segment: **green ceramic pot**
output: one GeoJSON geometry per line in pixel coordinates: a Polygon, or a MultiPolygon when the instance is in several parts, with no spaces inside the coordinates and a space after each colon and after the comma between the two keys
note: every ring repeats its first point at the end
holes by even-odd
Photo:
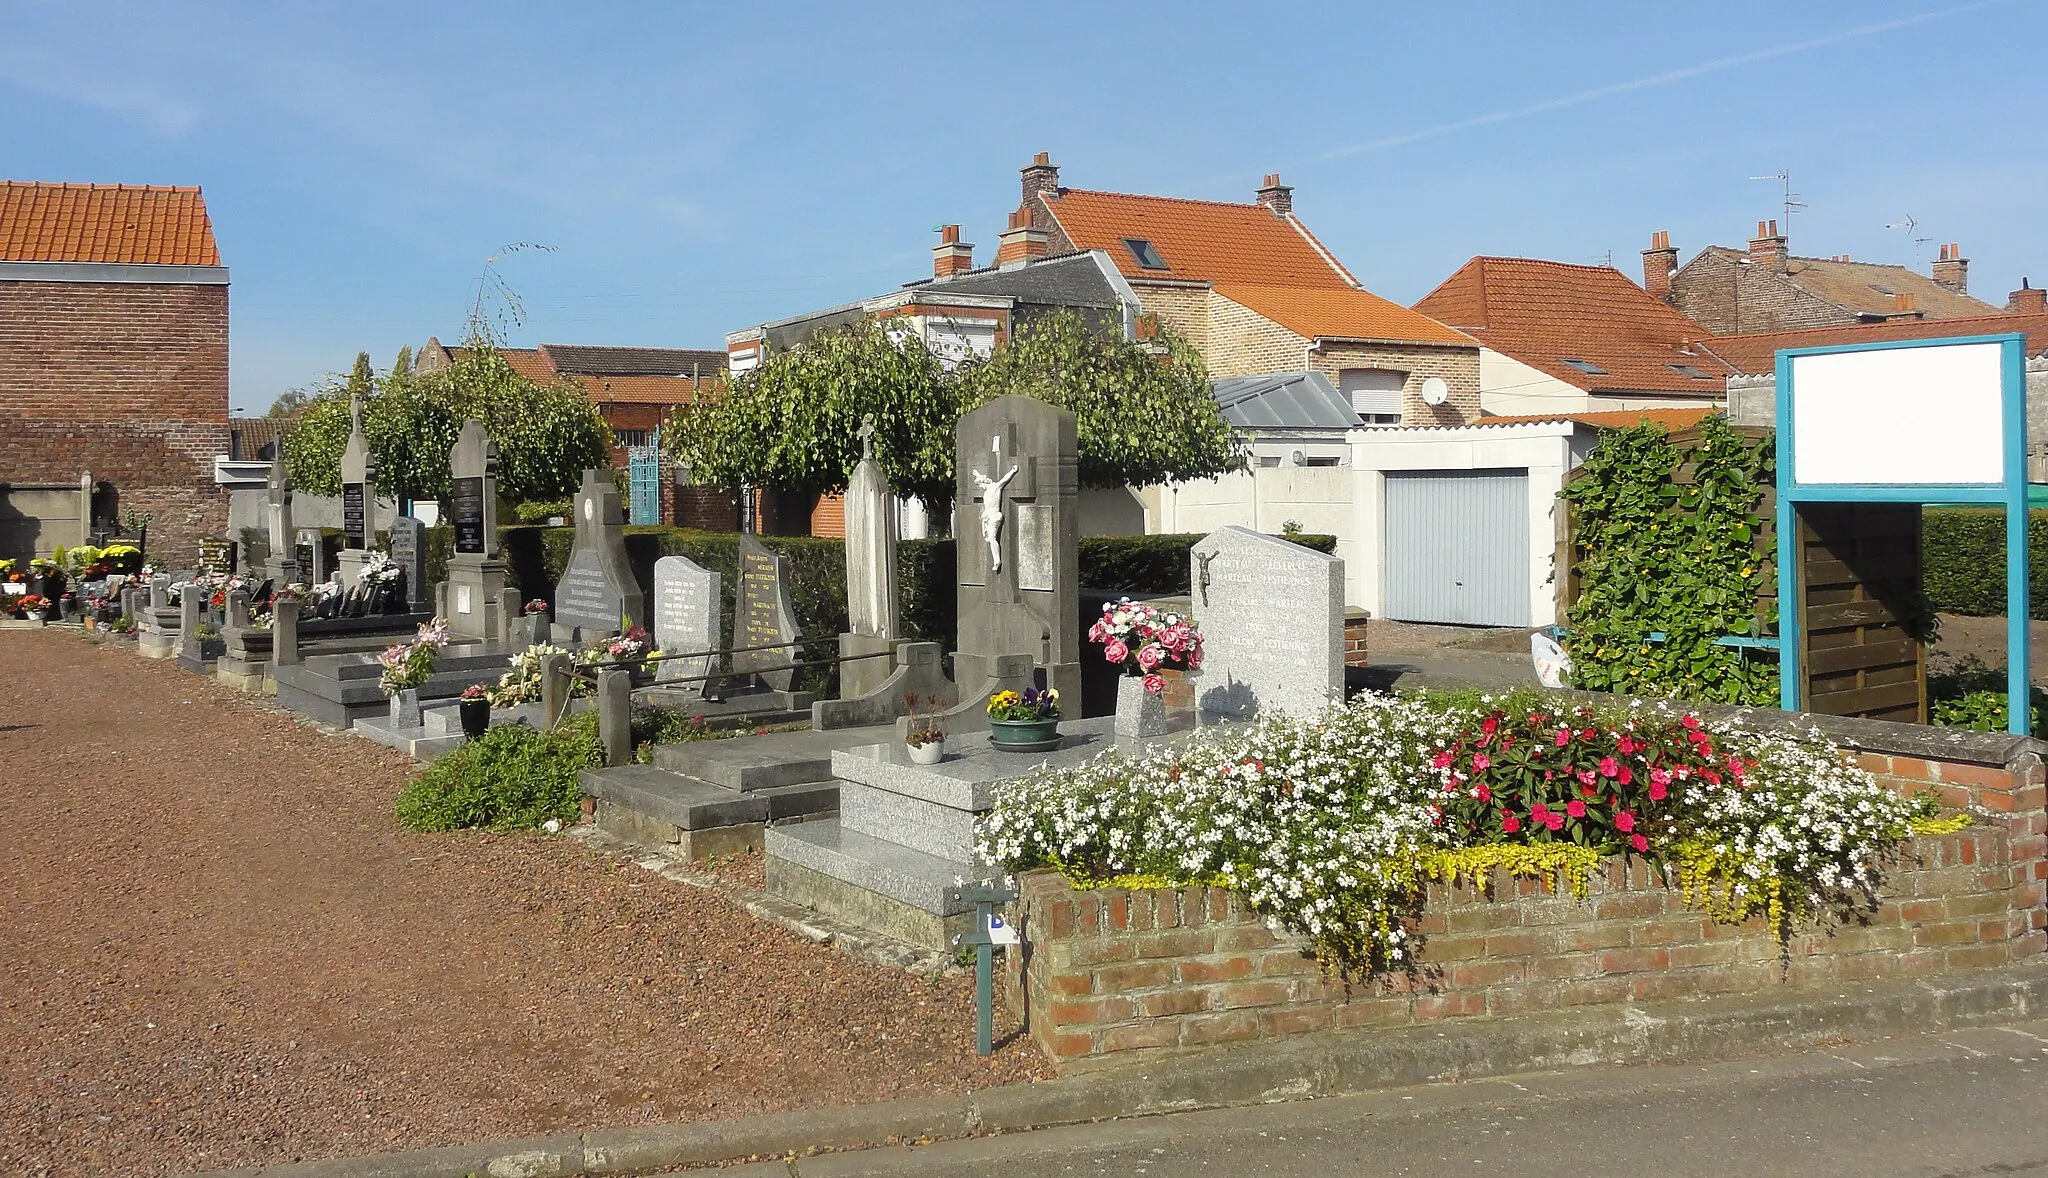
{"type": "Polygon", "coordinates": [[[1058,718],[1037,720],[1017,721],[990,719],[991,743],[996,746],[1027,746],[1036,750],[1058,740],[1058,718]]]}

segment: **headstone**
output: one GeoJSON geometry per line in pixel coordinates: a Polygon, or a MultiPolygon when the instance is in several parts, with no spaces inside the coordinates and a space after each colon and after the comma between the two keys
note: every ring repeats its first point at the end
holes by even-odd
{"type": "Polygon", "coordinates": [[[506,567],[498,555],[496,521],[498,452],[481,420],[467,419],[450,454],[451,486],[451,519],[455,534],[455,547],[449,561],[448,580],[439,588],[437,613],[447,620],[450,630],[459,636],[488,641],[498,639],[506,629],[501,598],[506,585],[506,567]]]}
{"type": "Polygon", "coordinates": [[[1032,397],[1008,394],[963,415],[956,430],[956,515],[959,637],[955,665],[963,699],[994,675],[994,660],[1003,655],[1029,654],[1045,683],[1072,701],[1081,699],[1078,610],[1077,424],[1074,414],[1032,397]]]}
{"type": "Polygon", "coordinates": [[[893,668],[889,657],[878,657],[891,650],[898,635],[897,547],[899,534],[897,502],[872,455],[873,421],[868,418],[861,426],[862,456],[849,481],[844,500],[844,549],[846,558],[849,631],[841,636],[840,655],[855,660],[840,664],[841,698],[857,698],[870,693],[888,678],[893,668]]]}
{"type": "MultiPolygon", "coordinates": [[[[722,577],[681,555],[658,558],[654,566],[654,638],[663,653],[684,654],[714,650],[718,644],[717,630],[722,596],[722,577]]],[[[680,679],[691,680],[677,686],[688,693],[701,693],[705,676],[717,672],[717,656],[708,654],[701,657],[668,660],[657,664],[656,681],[680,679]]]]}
{"type": "Polygon", "coordinates": [[[374,523],[369,516],[374,499],[374,465],[362,425],[360,400],[352,397],[350,405],[351,429],[340,461],[344,546],[350,550],[364,550],[374,529],[374,523]]]}
{"type": "Polygon", "coordinates": [[[389,530],[388,551],[392,561],[402,571],[399,589],[403,597],[392,604],[401,612],[424,611],[427,607],[425,524],[416,518],[402,515],[394,519],[389,530]]]}
{"type": "Polygon", "coordinates": [[[608,469],[587,469],[575,502],[576,539],[568,562],[555,588],[555,626],[593,634],[607,634],[621,630],[622,620],[644,625],[648,617],[643,597],[625,551],[619,492],[608,469]]]}
{"type": "Polygon", "coordinates": [[[786,667],[800,656],[795,640],[800,634],[790,599],[786,559],[762,546],[752,535],[741,535],[739,547],[739,564],[730,668],[738,675],[754,675],[776,690],[791,691],[796,674],[793,669],[768,670],[764,668],[786,667]]]}
{"type": "Polygon", "coordinates": [[[274,602],[273,609],[273,663],[278,666],[296,665],[301,661],[298,652],[298,627],[301,605],[296,597],[285,597],[274,602]]]}
{"type": "Polygon", "coordinates": [[[310,529],[298,529],[293,549],[293,559],[299,575],[305,584],[318,584],[328,579],[332,571],[325,567],[324,550],[319,531],[310,529]]]}
{"type": "Polygon", "coordinates": [[[1305,717],[1344,699],[1344,563],[1341,559],[1233,524],[1208,535],[1191,547],[1193,613],[1203,638],[1202,665],[1195,680],[1196,709],[1203,723],[1234,721],[1275,714],[1305,717]]]}

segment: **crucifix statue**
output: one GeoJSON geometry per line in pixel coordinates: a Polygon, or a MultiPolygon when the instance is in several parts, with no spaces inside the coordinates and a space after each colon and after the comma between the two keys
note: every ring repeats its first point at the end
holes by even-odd
{"type": "Polygon", "coordinates": [[[361,404],[359,395],[352,393],[350,398],[349,407],[351,426],[351,433],[361,433],[363,429],[361,411],[361,404]]]}
{"type": "Polygon", "coordinates": [[[862,423],[857,432],[861,441],[862,451],[861,461],[865,462],[872,461],[872,436],[876,432],[872,415],[863,416],[862,423]]]}
{"type": "MultiPolygon", "coordinates": [[[[1019,469],[1013,462],[1008,471],[998,478],[993,478],[981,471],[973,471],[972,475],[981,493],[980,521],[982,537],[990,551],[990,572],[1000,572],[1002,568],[1001,531],[1004,517],[1002,498],[1004,490],[1019,469]]],[[[992,460],[989,467],[991,472],[1001,465],[1001,437],[992,440],[992,460]]]]}

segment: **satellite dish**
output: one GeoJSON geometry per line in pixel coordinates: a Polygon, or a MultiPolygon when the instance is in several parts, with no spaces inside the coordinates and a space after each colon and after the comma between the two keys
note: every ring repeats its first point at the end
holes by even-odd
{"type": "Polygon", "coordinates": [[[1441,406],[1447,402],[1449,393],[1448,385],[1442,378],[1433,376],[1426,379],[1421,386],[1420,395],[1424,403],[1430,406],[1441,406]]]}

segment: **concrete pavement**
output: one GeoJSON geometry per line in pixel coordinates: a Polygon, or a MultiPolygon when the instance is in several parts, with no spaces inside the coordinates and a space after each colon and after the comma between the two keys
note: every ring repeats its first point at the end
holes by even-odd
{"type": "Polygon", "coordinates": [[[1150,1117],[931,1145],[804,1158],[719,1171],[731,1178],[932,1178],[1000,1173],[1007,1178],[1101,1178],[1256,1175],[1277,1178],[1513,1173],[1518,1178],[1686,1178],[1730,1175],[1797,1178],[2048,1174],[2048,1021],[1869,1041],[1748,1060],[1687,1066],[1587,1067],[1507,1079],[1415,1087],[1357,1096],[1150,1117]]]}

